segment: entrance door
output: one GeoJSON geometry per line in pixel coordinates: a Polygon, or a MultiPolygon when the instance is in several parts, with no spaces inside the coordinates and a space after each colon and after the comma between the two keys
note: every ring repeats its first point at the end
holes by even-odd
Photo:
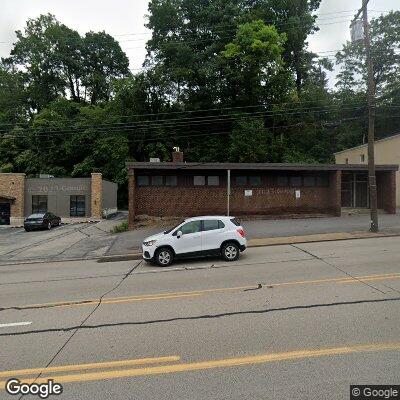
{"type": "Polygon", "coordinates": [[[0,203],[0,225],[9,225],[10,223],[10,203],[0,203]]]}
{"type": "Polygon", "coordinates": [[[355,200],[354,200],[356,209],[357,208],[367,208],[368,206],[368,178],[367,174],[363,173],[356,173],[355,176],[355,183],[354,181],[355,189],[355,200]]]}
{"type": "Polygon", "coordinates": [[[368,185],[368,174],[363,172],[361,173],[343,172],[342,177],[342,186],[341,190],[342,198],[342,207],[359,208],[368,208],[369,204],[368,185]]]}

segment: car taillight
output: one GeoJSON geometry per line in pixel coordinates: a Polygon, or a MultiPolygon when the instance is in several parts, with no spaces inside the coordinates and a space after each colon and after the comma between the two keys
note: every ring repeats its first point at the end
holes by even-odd
{"type": "Polygon", "coordinates": [[[237,229],[237,231],[244,239],[245,237],[245,231],[242,229],[237,229]]]}

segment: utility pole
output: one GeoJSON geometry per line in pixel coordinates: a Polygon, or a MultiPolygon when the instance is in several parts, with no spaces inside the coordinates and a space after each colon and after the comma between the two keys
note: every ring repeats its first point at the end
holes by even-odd
{"type": "Polygon", "coordinates": [[[231,186],[231,171],[229,168],[227,171],[227,216],[230,216],[230,204],[231,186]]]}
{"type": "Polygon", "coordinates": [[[368,11],[367,7],[370,0],[362,0],[362,7],[358,12],[353,21],[357,20],[361,13],[363,17],[363,37],[366,53],[366,57],[368,72],[368,152],[368,163],[369,185],[370,209],[371,219],[370,232],[378,232],[379,227],[378,225],[377,196],[374,143],[375,139],[375,94],[376,88],[373,73],[373,62],[371,54],[371,43],[370,28],[368,20],[368,11]]]}

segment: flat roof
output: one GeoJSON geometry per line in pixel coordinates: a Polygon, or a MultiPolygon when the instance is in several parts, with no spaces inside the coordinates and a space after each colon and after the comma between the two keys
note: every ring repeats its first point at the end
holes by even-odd
{"type": "MultiPolygon", "coordinates": [[[[368,171],[368,165],[364,164],[299,164],[277,163],[195,163],[191,162],[185,163],[161,162],[157,163],[151,162],[130,162],[126,163],[128,170],[140,169],[141,170],[259,170],[282,171],[352,171],[357,170],[368,171]]],[[[376,171],[397,171],[400,167],[397,165],[392,165],[376,165],[376,171]]]]}
{"type": "MultiPolygon", "coordinates": [[[[335,152],[334,155],[336,155],[348,152],[353,150],[365,148],[368,146],[368,143],[366,143],[354,147],[348,148],[338,152],[335,152]]],[[[391,140],[399,137],[400,135],[400,133],[377,140],[375,140],[375,144],[378,143],[391,140]]]]}

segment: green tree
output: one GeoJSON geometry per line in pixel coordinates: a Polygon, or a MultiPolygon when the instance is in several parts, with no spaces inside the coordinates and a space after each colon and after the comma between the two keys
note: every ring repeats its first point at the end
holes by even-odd
{"type": "Polygon", "coordinates": [[[275,77],[282,69],[282,55],[286,38],[286,34],[278,34],[275,27],[266,25],[262,20],[257,20],[239,26],[236,36],[233,41],[225,46],[222,56],[235,61],[235,70],[240,76],[239,80],[244,96],[244,103],[251,104],[260,104],[267,96],[268,91],[272,89],[271,78],[275,77]]]}
{"type": "Polygon", "coordinates": [[[88,32],[83,39],[83,48],[82,52],[83,60],[83,83],[89,95],[91,105],[96,104],[100,101],[108,101],[112,93],[112,82],[116,79],[126,77],[129,73],[129,61],[127,57],[120,47],[119,43],[111,36],[103,32],[88,32]]]}
{"type": "MultiPolygon", "coordinates": [[[[371,52],[374,64],[374,77],[378,95],[381,96],[385,94],[386,89],[390,88],[390,84],[394,81],[398,82],[398,78],[400,70],[400,58],[399,54],[400,46],[400,11],[392,12],[371,20],[371,52]]],[[[363,42],[347,42],[336,56],[337,62],[341,68],[338,78],[337,86],[339,90],[350,90],[357,91],[366,89],[367,75],[365,48],[363,42]]]]}
{"type": "Polygon", "coordinates": [[[255,118],[245,118],[235,123],[229,142],[229,159],[233,162],[268,162],[271,157],[272,137],[270,133],[264,127],[263,119],[255,118]]]}
{"type": "Polygon", "coordinates": [[[33,111],[39,111],[58,98],[69,96],[76,102],[87,101],[93,104],[109,100],[112,93],[113,81],[129,75],[129,63],[125,54],[121,49],[117,41],[105,32],[89,32],[82,38],[79,33],[62,24],[52,14],[40,15],[37,19],[28,19],[24,32],[17,31],[17,41],[11,51],[10,57],[3,62],[21,71],[27,91],[30,107],[33,111]]]}

